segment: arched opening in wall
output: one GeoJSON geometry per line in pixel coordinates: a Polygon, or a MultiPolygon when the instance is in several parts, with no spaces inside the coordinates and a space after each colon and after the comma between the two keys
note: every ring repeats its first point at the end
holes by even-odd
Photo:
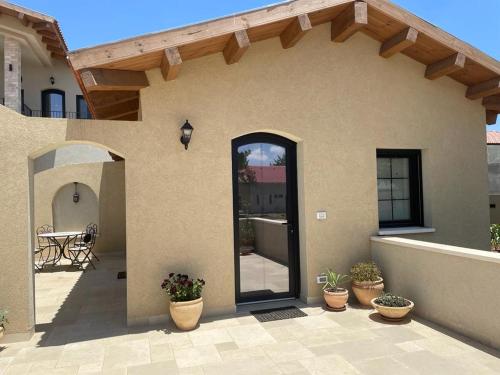
{"type": "Polygon", "coordinates": [[[125,197],[125,158],[116,151],[96,143],[71,141],[48,146],[31,154],[29,158],[29,179],[30,225],[31,229],[33,270],[33,321],[36,331],[41,332],[39,345],[44,346],[99,338],[121,327],[126,328],[126,224],[125,197]],[[82,334],[67,335],[68,330],[82,334]]]}

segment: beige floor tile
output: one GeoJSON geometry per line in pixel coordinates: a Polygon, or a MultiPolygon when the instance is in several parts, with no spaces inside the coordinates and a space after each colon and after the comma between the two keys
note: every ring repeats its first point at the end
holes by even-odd
{"type": "Polygon", "coordinates": [[[471,371],[467,368],[462,366],[457,362],[450,358],[442,357],[428,351],[417,351],[419,352],[406,353],[394,356],[393,358],[398,362],[411,369],[418,374],[459,375],[472,375],[479,374],[479,371],[475,370],[471,371]]]}
{"type": "Polygon", "coordinates": [[[423,348],[413,341],[409,341],[405,342],[397,343],[395,345],[401,349],[406,352],[413,352],[425,350],[424,348],[423,348]]]}
{"type": "Polygon", "coordinates": [[[312,347],[310,349],[313,353],[319,356],[325,355],[336,354],[340,355],[350,362],[378,358],[398,354],[404,352],[399,348],[391,343],[379,340],[360,340],[358,341],[347,342],[336,344],[312,347]]]}
{"type": "Polygon", "coordinates": [[[225,343],[233,341],[232,337],[229,335],[228,331],[224,328],[216,328],[218,329],[202,330],[198,330],[189,332],[190,339],[194,346],[225,343]]]}
{"type": "Polygon", "coordinates": [[[215,346],[219,352],[220,353],[225,351],[234,350],[238,349],[238,347],[234,341],[230,341],[232,342],[227,342],[215,344],[215,346]]]}
{"type": "Polygon", "coordinates": [[[296,375],[309,374],[309,373],[305,367],[297,360],[293,361],[291,361],[279,363],[277,363],[277,367],[282,374],[292,374],[296,375]]]}
{"type": "Polygon", "coordinates": [[[388,326],[390,327],[371,329],[375,334],[386,339],[393,343],[398,343],[422,339],[425,337],[404,326],[388,326]]]}
{"type": "Polygon", "coordinates": [[[174,354],[177,365],[180,368],[199,366],[209,364],[218,363],[222,361],[220,356],[215,346],[213,345],[207,345],[205,346],[198,346],[191,348],[182,349],[174,350],[174,354]]]}
{"type": "Polygon", "coordinates": [[[389,357],[380,358],[374,359],[358,362],[352,362],[353,366],[359,370],[362,374],[379,375],[402,374],[409,375],[417,375],[418,373],[402,364],[389,357]]]}
{"type": "Polygon", "coordinates": [[[332,320],[328,318],[326,314],[298,318],[292,319],[297,323],[308,329],[333,328],[341,326],[332,320]]]}
{"type": "Polygon", "coordinates": [[[228,332],[239,347],[242,348],[266,344],[274,343],[277,341],[259,324],[250,324],[252,325],[237,326],[228,328],[228,332]]]}
{"type": "Polygon", "coordinates": [[[223,374],[240,375],[253,375],[257,374],[262,375],[280,374],[281,372],[277,366],[269,359],[265,357],[256,357],[251,361],[225,361],[219,364],[203,366],[204,375],[219,375],[223,374]]]}
{"type": "Polygon", "coordinates": [[[127,375],[174,375],[178,374],[178,369],[174,360],[170,361],[160,362],[136,366],[132,366],[127,368],[127,375]]]}
{"type": "Polygon", "coordinates": [[[272,344],[263,345],[262,348],[265,354],[272,359],[276,363],[293,361],[299,358],[303,359],[312,357],[315,355],[303,345],[295,340],[290,342],[283,342],[272,344]]]}
{"type": "Polygon", "coordinates": [[[144,339],[145,340],[138,340],[128,341],[110,346],[105,349],[103,369],[112,369],[145,364],[150,363],[150,348],[149,341],[144,339]]]}
{"type": "Polygon", "coordinates": [[[45,375],[49,374],[54,375],[77,375],[78,373],[79,367],[77,366],[61,367],[57,368],[53,368],[49,370],[42,368],[40,368],[36,367],[36,364],[33,364],[28,373],[30,375],[45,375]]]}
{"type": "Polygon", "coordinates": [[[15,364],[11,363],[5,370],[2,374],[3,375],[24,375],[28,374],[28,372],[32,365],[32,363],[21,363],[15,364]]]}
{"type": "Polygon", "coordinates": [[[323,375],[327,374],[331,375],[342,374],[360,374],[360,372],[344,359],[338,355],[333,354],[320,357],[315,357],[304,359],[298,361],[308,370],[311,375],[323,375]]]}
{"type": "Polygon", "coordinates": [[[84,342],[82,343],[74,343],[66,345],[61,355],[57,364],[57,367],[78,366],[89,364],[99,364],[101,367],[104,359],[104,347],[101,345],[97,345],[94,343],[90,343],[84,342]]]}
{"type": "Polygon", "coordinates": [[[435,354],[442,356],[454,356],[458,355],[463,354],[472,350],[470,347],[450,337],[442,336],[438,336],[414,341],[415,344],[435,354]]]}
{"type": "Polygon", "coordinates": [[[225,361],[238,360],[245,361],[252,360],[257,357],[261,357],[265,355],[262,347],[254,346],[255,347],[241,348],[237,348],[239,349],[221,351],[220,354],[221,358],[225,361]]]}
{"type": "Polygon", "coordinates": [[[150,351],[151,361],[152,363],[159,362],[163,362],[170,361],[175,359],[174,356],[173,350],[171,344],[165,343],[167,344],[157,344],[155,345],[151,344],[150,347],[150,351]]]}

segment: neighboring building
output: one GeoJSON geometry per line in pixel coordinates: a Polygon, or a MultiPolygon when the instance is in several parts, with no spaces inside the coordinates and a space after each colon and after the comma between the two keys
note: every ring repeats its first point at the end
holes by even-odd
{"type": "Polygon", "coordinates": [[[500,62],[389,2],[378,0],[353,1],[347,0],[299,0],[216,20],[72,52],[69,58],[95,120],[28,118],[0,107],[0,156],[4,161],[0,186],[1,226],[5,232],[0,238],[0,299],[9,306],[12,332],[33,332],[31,245],[33,225],[33,167],[39,157],[69,143],[91,144],[110,151],[114,158],[124,158],[123,208],[126,212],[127,314],[128,324],[157,323],[169,317],[160,284],[167,272],[181,272],[207,280],[204,296],[204,314],[232,313],[239,303],[280,298],[299,298],[308,303],[321,301],[322,293],[315,277],[329,267],[346,274],[353,263],[370,259],[371,236],[388,234],[485,250],[489,248],[488,191],[484,124],[496,119],[495,103],[500,92],[500,62]],[[251,276],[274,281],[260,289],[245,281],[240,252],[239,150],[250,150],[255,143],[262,146],[249,159],[271,162],[277,148],[285,161],[286,190],[283,216],[278,220],[257,220],[268,234],[279,227],[279,233],[268,236],[285,252],[268,256],[251,276]],[[187,117],[194,128],[191,138],[178,136],[187,117]]]}
{"type": "Polygon", "coordinates": [[[491,224],[500,224],[500,132],[494,131],[487,131],[487,145],[488,167],[489,194],[490,204],[490,220],[491,224]]]}
{"type": "Polygon", "coordinates": [[[67,60],[67,48],[56,20],[49,16],[5,2],[0,2],[0,35],[0,55],[4,62],[0,66],[0,73],[4,78],[0,83],[1,103],[10,108],[27,116],[40,117],[71,118],[90,118],[90,114],[73,72],[67,60]]]}

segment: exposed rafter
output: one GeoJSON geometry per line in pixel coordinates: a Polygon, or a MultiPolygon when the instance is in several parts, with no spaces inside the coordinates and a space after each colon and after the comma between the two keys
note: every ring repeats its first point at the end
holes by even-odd
{"type": "Polygon", "coordinates": [[[434,63],[427,66],[425,74],[425,78],[432,80],[436,79],[445,75],[451,74],[464,68],[465,64],[466,56],[458,52],[444,59],[434,63]]]}
{"type": "Polygon", "coordinates": [[[250,41],[247,32],[244,30],[238,30],[232,34],[223,51],[223,53],[226,63],[229,64],[237,63],[249,47],[250,45],[250,41]]]}
{"type": "Polygon", "coordinates": [[[161,66],[160,67],[164,80],[169,81],[167,80],[172,80],[176,78],[180,70],[182,62],[181,56],[179,51],[177,47],[170,47],[172,48],[165,49],[162,58],[161,66]]]}
{"type": "Polygon", "coordinates": [[[282,47],[286,49],[295,46],[298,42],[308,31],[312,29],[311,22],[307,14],[302,14],[295,18],[291,22],[280,35],[282,47]]]}
{"type": "Polygon", "coordinates": [[[416,43],[418,35],[418,31],[411,27],[408,27],[384,42],[381,46],[379,53],[379,55],[385,58],[391,57],[395,54],[404,50],[412,45],[416,43]]]}
{"type": "Polygon", "coordinates": [[[111,91],[115,90],[120,91],[136,91],[149,86],[149,83],[145,72],[139,71],[127,71],[121,70],[101,69],[96,68],[92,69],[86,69],[81,72],[82,81],[85,88],[88,92],[97,91],[111,91]]]}
{"type": "Polygon", "coordinates": [[[94,104],[94,107],[96,111],[110,107],[119,104],[132,101],[139,98],[139,92],[135,91],[112,91],[100,92],[96,91],[89,94],[94,104]]]}
{"type": "Polygon", "coordinates": [[[495,96],[491,96],[483,98],[482,103],[484,107],[488,110],[490,110],[500,112],[500,95],[493,95],[495,96]]]}
{"type": "Polygon", "coordinates": [[[500,76],[495,78],[491,79],[477,84],[469,87],[466,92],[466,97],[470,99],[478,99],[487,96],[498,94],[500,93],[500,76]]]}
{"type": "Polygon", "coordinates": [[[331,30],[331,40],[335,42],[343,42],[346,40],[356,32],[368,24],[368,17],[367,4],[364,2],[353,2],[338,16],[332,21],[331,30]]]}
{"type": "Polygon", "coordinates": [[[486,111],[486,124],[488,125],[492,125],[496,124],[498,112],[497,111],[487,110],[486,111]]]}

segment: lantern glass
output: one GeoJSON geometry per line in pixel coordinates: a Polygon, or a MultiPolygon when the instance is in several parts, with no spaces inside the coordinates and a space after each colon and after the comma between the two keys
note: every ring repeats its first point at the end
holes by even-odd
{"type": "Polygon", "coordinates": [[[189,123],[187,119],[186,121],[182,127],[181,128],[181,142],[185,147],[186,151],[188,149],[188,145],[190,141],[192,134],[193,130],[194,130],[190,123],[189,123]]]}

